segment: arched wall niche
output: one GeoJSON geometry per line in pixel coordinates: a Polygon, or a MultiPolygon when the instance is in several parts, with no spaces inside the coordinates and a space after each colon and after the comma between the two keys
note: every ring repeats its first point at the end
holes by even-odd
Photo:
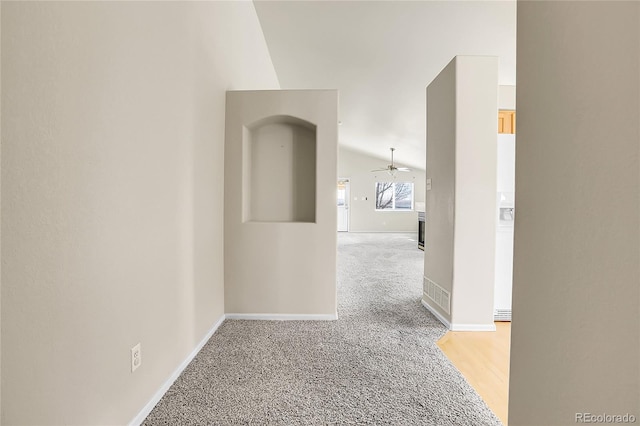
{"type": "Polygon", "coordinates": [[[243,128],[243,159],[242,163],[243,189],[243,222],[316,222],[316,174],[317,152],[317,126],[305,120],[287,115],[275,115],[258,120],[243,128]]]}

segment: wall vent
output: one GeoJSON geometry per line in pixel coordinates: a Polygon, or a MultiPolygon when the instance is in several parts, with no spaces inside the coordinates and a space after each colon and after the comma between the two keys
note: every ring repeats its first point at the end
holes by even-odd
{"type": "Polygon", "coordinates": [[[446,313],[450,315],[450,293],[434,282],[424,276],[423,288],[423,292],[430,299],[446,313]]]}
{"type": "Polygon", "coordinates": [[[511,321],[512,315],[512,313],[511,309],[495,309],[494,312],[494,321],[511,321]]]}

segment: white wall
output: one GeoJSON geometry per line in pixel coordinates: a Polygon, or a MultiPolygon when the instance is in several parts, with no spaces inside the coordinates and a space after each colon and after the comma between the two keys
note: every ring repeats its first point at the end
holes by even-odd
{"type": "Polygon", "coordinates": [[[456,132],[454,270],[454,285],[452,297],[452,324],[493,328],[493,295],[495,283],[495,223],[497,154],[496,142],[497,113],[498,57],[458,56],[456,60],[456,132]]]}
{"type": "MultiPolygon", "coordinates": [[[[453,289],[454,251],[455,170],[456,130],[456,63],[454,58],[428,86],[426,92],[427,114],[427,138],[426,157],[427,171],[426,178],[431,179],[432,187],[426,193],[425,246],[424,267],[425,276],[451,294],[453,289]]],[[[452,315],[436,304],[425,294],[422,301],[450,323],[452,315]]]]}
{"type": "MultiPolygon", "coordinates": [[[[1,261],[1,255],[0,258],[0,384],[1,384],[2,371],[1,366],[2,350],[1,343],[2,339],[1,326],[2,322],[1,307],[1,290],[2,286],[1,261]]],[[[2,33],[2,28],[1,24],[2,20],[2,7],[0,2],[0,45],[1,47],[2,33]]],[[[2,79],[1,75],[2,63],[2,56],[0,53],[0,94],[2,93],[1,84],[2,79]]],[[[2,106],[1,108],[2,103],[0,101],[0,136],[2,133],[2,112],[1,114],[2,106]]],[[[2,417],[2,413],[1,390],[2,386],[0,385],[0,424],[2,417]]],[[[0,224],[1,222],[1,217],[2,211],[1,204],[2,204],[0,195],[0,224]]],[[[0,167],[2,163],[1,158],[1,148],[2,144],[0,139],[0,167]]],[[[1,240],[2,242],[1,233],[1,225],[0,228],[0,254],[1,252],[1,240]]],[[[0,168],[0,182],[2,173],[0,168]]]]}
{"type": "Polygon", "coordinates": [[[223,161],[225,90],[279,87],[252,3],[200,2],[59,2],[2,2],[2,363],[2,424],[126,424],[134,417],[223,314],[223,161]],[[130,347],[141,342],[143,365],[134,373],[130,373],[130,347]]]}
{"type": "MultiPolygon", "coordinates": [[[[510,318],[512,293],[513,255],[513,221],[498,221],[496,237],[495,274],[494,309],[498,319],[510,318]]],[[[515,134],[498,134],[497,145],[497,199],[496,216],[500,215],[499,207],[513,207],[513,198],[515,191],[515,148],[516,138],[515,134]],[[506,198],[501,200],[502,195],[506,198]]],[[[516,98],[516,87],[501,85],[498,89],[498,109],[515,110],[516,98]]]]}
{"type": "Polygon", "coordinates": [[[495,275],[494,310],[500,310],[498,314],[500,319],[508,318],[511,310],[512,290],[514,221],[500,219],[500,207],[513,208],[515,188],[515,148],[516,138],[515,134],[498,134],[497,143],[497,196],[496,217],[498,221],[496,236],[495,275]]]}
{"type": "Polygon", "coordinates": [[[291,122],[291,118],[274,117],[283,122],[263,123],[260,127],[244,130],[244,160],[241,166],[243,170],[243,190],[249,193],[244,195],[247,202],[243,207],[245,220],[264,221],[285,221],[316,222],[316,126],[291,122]]]}
{"type": "MultiPolygon", "coordinates": [[[[338,174],[340,178],[350,178],[350,232],[417,232],[417,211],[406,212],[375,211],[375,182],[386,182],[394,179],[385,172],[374,173],[370,171],[390,165],[390,150],[388,157],[373,157],[367,154],[340,146],[338,156],[338,174]]],[[[414,182],[414,202],[424,203],[425,198],[425,171],[411,167],[412,172],[398,172],[396,181],[414,182]]],[[[399,167],[404,167],[400,164],[395,164],[399,167]]]]}
{"type": "Polygon", "coordinates": [[[486,56],[457,56],[427,88],[427,179],[431,179],[431,189],[427,193],[425,249],[425,277],[451,293],[451,315],[432,302],[426,290],[423,301],[450,322],[452,329],[493,330],[493,301],[495,269],[496,195],[497,127],[498,93],[498,58],[486,56]]]}
{"type": "Polygon", "coordinates": [[[284,91],[232,91],[227,94],[225,162],[225,312],[245,317],[249,315],[303,315],[333,320],[337,314],[336,269],[337,219],[336,209],[338,93],[334,90],[284,91]],[[249,139],[258,136],[247,131],[256,123],[273,119],[287,127],[292,120],[306,122],[309,129],[315,127],[310,138],[315,139],[314,154],[303,153],[298,145],[310,143],[308,134],[293,141],[287,132],[278,132],[279,143],[270,135],[250,143],[249,139]],[[297,192],[298,183],[307,186],[305,173],[291,172],[300,166],[316,169],[312,191],[316,201],[312,220],[307,215],[293,216],[283,205],[282,197],[276,195],[270,198],[270,193],[289,192],[296,210],[303,201],[297,192]],[[263,168],[285,168],[290,172],[280,173],[279,181],[271,186],[254,187],[249,174],[258,172],[263,168]],[[262,216],[255,218],[242,213],[247,210],[247,192],[266,191],[262,216]],[[248,149],[254,143],[270,145],[265,149],[254,146],[251,150],[265,156],[257,159],[248,149]],[[252,162],[263,163],[256,168],[252,162]]]}
{"type": "Polygon", "coordinates": [[[510,85],[500,85],[498,88],[498,108],[502,110],[515,110],[516,104],[516,86],[510,85]]]}
{"type": "Polygon", "coordinates": [[[509,425],[576,424],[575,413],[611,414],[633,414],[640,420],[640,160],[639,150],[640,130],[640,4],[636,2],[525,2],[518,2],[517,112],[518,118],[516,165],[516,205],[514,277],[509,409],[509,425]]]}

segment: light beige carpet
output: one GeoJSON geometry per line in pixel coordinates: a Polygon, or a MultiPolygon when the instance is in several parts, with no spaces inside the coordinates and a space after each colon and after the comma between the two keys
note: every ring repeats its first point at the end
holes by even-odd
{"type": "Polygon", "coordinates": [[[408,234],[341,234],[339,236],[338,261],[339,321],[258,321],[226,320],[149,415],[144,425],[418,425],[457,426],[500,425],[499,421],[434,343],[447,331],[421,304],[423,252],[417,249],[415,236],[408,234]]]}

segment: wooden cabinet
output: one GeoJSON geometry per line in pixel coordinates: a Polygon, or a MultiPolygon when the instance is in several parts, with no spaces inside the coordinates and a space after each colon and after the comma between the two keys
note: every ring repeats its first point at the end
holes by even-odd
{"type": "Polygon", "coordinates": [[[515,121],[515,111],[509,110],[500,110],[498,113],[498,133],[515,134],[516,130],[515,121]]]}

